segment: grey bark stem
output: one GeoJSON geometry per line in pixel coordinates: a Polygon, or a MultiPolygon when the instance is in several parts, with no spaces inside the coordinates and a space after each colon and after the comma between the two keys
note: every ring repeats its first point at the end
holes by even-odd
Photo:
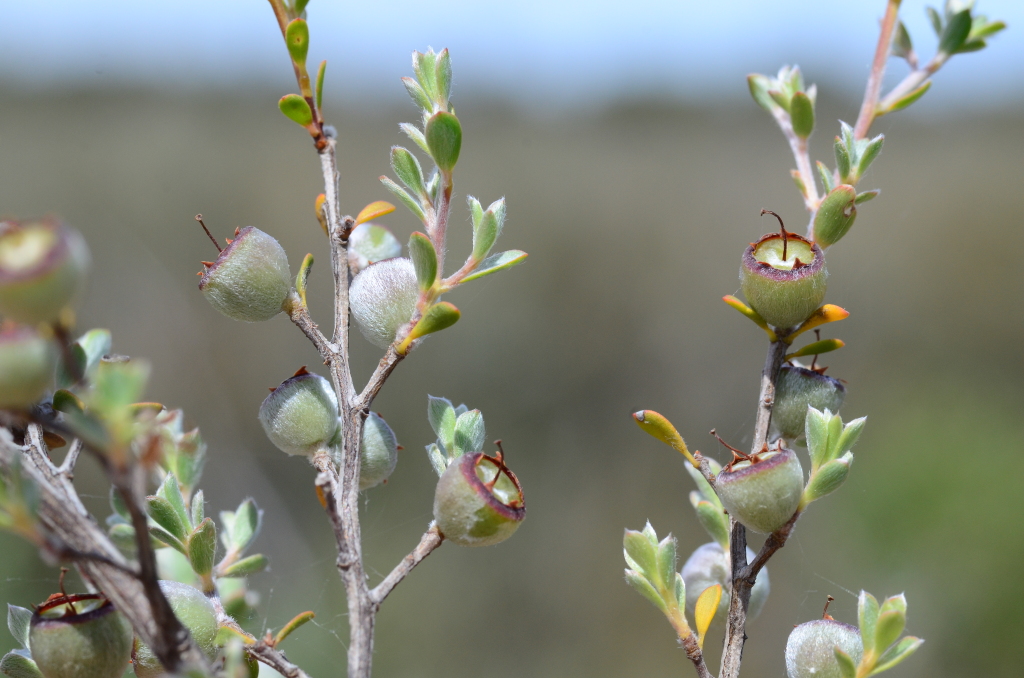
{"type": "MultiPolygon", "coordinates": [[[[743,647],[746,639],[745,628],[746,617],[753,577],[747,569],[746,544],[746,532],[744,526],[731,518],[730,556],[731,560],[732,584],[720,678],[735,678],[739,676],[743,647]]],[[[775,396],[776,379],[789,345],[781,338],[770,345],[761,376],[754,435],[751,452],[759,452],[767,445],[768,433],[775,396]]]]}

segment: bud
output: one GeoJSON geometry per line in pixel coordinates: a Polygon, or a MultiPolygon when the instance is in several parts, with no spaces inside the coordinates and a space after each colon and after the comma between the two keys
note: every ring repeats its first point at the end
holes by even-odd
{"type": "Polygon", "coordinates": [[[836,379],[806,368],[793,365],[783,365],[777,378],[775,400],[772,412],[772,426],[783,437],[789,440],[796,440],[804,436],[807,407],[811,406],[820,411],[828,410],[834,413],[838,411],[845,397],[846,389],[843,383],[836,379]]]}
{"type": "Polygon", "coordinates": [[[360,490],[365,490],[378,485],[385,481],[395,469],[397,462],[397,440],[395,434],[380,415],[371,412],[364,422],[361,441],[360,454],[361,459],[360,472],[360,490]]]}
{"type": "Polygon", "coordinates": [[[12,326],[0,331],[0,408],[26,408],[38,402],[53,378],[56,361],[56,352],[52,343],[42,338],[33,330],[27,327],[12,326]]]}
{"type": "Polygon", "coordinates": [[[0,315],[25,324],[52,322],[74,299],[84,286],[85,276],[89,263],[89,252],[84,240],[78,232],[52,218],[44,218],[22,224],[14,221],[0,222],[0,315]]]}
{"type": "Polygon", "coordinates": [[[726,467],[717,475],[715,489],[728,513],[748,528],[767,535],[784,526],[794,514],[800,503],[804,482],[802,469],[798,456],[791,450],[783,448],[755,456],[753,460],[739,461],[726,467]]]}
{"type": "Polygon", "coordinates": [[[419,293],[414,265],[410,259],[398,257],[370,264],[353,279],[349,295],[352,316],[365,338],[379,348],[386,348],[400,338],[398,334],[409,322],[414,314],[419,293]]]}
{"type": "Polygon", "coordinates": [[[214,308],[230,318],[247,322],[267,321],[281,312],[292,285],[290,271],[286,253],[276,239],[254,227],[248,226],[236,232],[236,237],[203,272],[199,288],[214,308]]]}
{"type": "Polygon", "coordinates": [[[83,594],[65,595],[57,594],[38,608],[31,618],[29,634],[29,645],[34,661],[45,678],[120,678],[128,666],[132,648],[132,629],[127,621],[102,594],[83,594]]]}
{"type": "Polygon", "coordinates": [[[274,445],[287,454],[296,455],[311,455],[326,448],[337,435],[340,429],[337,399],[329,381],[319,375],[307,372],[303,366],[293,377],[284,381],[268,395],[261,405],[258,416],[267,436],[274,445]]]}
{"type": "Polygon", "coordinates": [[[842,673],[834,652],[837,647],[848,655],[855,664],[859,662],[863,653],[863,646],[859,631],[856,627],[828,618],[811,621],[801,624],[792,631],[787,642],[785,653],[788,678],[842,678],[842,673]]]}
{"type": "MultiPolygon", "coordinates": [[[[722,596],[710,628],[717,632],[725,628],[731,596],[731,555],[716,541],[701,546],[692,553],[681,570],[686,592],[686,613],[688,619],[694,619],[694,607],[698,598],[704,590],[717,584],[722,586],[722,596]]],[[[755,583],[751,590],[747,614],[751,620],[759,614],[770,592],[770,585],[767,568],[762,568],[755,579],[755,583]]],[[[755,553],[748,547],[747,552],[748,562],[754,559],[755,553]]]]}
{"type": "Polygon", "coordinates": [[[461,546],[488,546],[502,542],[514,533],[525,517],[525,504],[520,484],[516,477],[504,464],[501,454],[494,458],[478,452],[464,454],[451,462],[437,484],[433,512],[438,527],[445,538],[461,546]]]}
{"type": "MultiPolygon", "coordinates": [[[[205,655],[212,659],[217,649],[215,642],[218,628],[216,612],[212,604],[201,591],[185,584],[163,579],[159,584],[175,615],[189,632],[193,640],[205,655]]],[[[166,673],[164,668],[148,646],[137,639],[132,654],[132,660],[137,678],[155,678],[166,673]]]]}
{"type": "Polygon", "coordinates": [[[825,295],[827,274],[823,254],[817,245],[798,235],[786,232],[785,239],[781,233],[770,233],[748,246],[743,255],[740,273],[741,287],[749,305],[771,325],[782,329],[794,327],[805,320],[821,305],[825,295]]]}

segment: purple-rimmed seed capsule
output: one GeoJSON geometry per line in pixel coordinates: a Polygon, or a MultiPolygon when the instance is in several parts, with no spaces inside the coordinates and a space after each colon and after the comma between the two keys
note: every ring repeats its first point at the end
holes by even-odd
{"type": "Polygon", "coordinates": [[[776,393],[771,422],[775,431],[788,440],[796,440],[805,435],[805,424],[808,405],[820,411],[828,410],[836,414],[845,399],[846,386],[839,380],[813,370],[793,365],[782,365],[776,383],[776,393]]]}
{"type": "Polygon", "coordinates": [[[38,608],[31,618],[29,630],[29,646],[33,660],[45,678],[121,678],[131,658],[133,632],[130,624],[102,594],[56,594],[38,608]]]}
{"type": "Polygon", "coordinates": [[[771,533],[785,525],[795,513],[800,503],[804,484],[802,468],[798,457],[792,450],[783,448],[762,453],[750,459],[738,461],[725,467],[716,477],[715,489],[724,507],[730,515],[748,528],[764,534],[771,533]]]}
{"type": "Polygon", "coordinates": [[[439,480],[436,490],[433,511],[437,526],[445,538],[461,546],[488,546],[502,542],[514,533],[525,517],[525,503],[519,480],[504,464],[502,456],[490,457],[481,452],[464,454],[452,461],[439,480]]]}
{"type": "Polygon", "coordinates": [[[803,623],[794,628],[788,639],[785,651],[785,656],[788,678],[842,678],[842,673],[834,652],[837,647],[851,657],[855,664],[859,662],[863,653],[863,644],[859,631],[856,627],[828,618],[803,623]]]}
{"type": "Polygon", "coordinates": [[[23,326],[11,326],[0,329],[0,408],[15,409],[28,408],[40,399],[50,384],[54,374],[56,359],[56,351],[52,342],[43,338],[31,328],[23,326]]]}
{"type": "Polygon", "coordinates": [[[32,324],[55,321],[61,312],[70,305],[83,289],[90,258],[84,239],[77,231],[51,217],[21,223],[13,221],[0,222],[0,316],[26,324],[32,324]]]}
{"type": "Polygon", "coordinates": [[[747,247],[743,254],[740,272],[741,287],[748,304],[771,325],[783,329],[794,327],[809,317],[821,304],[825,296],[827,272],[823,253],[817,245],[798,235],[787,233],[769,233],[747,247]]]}
{"type": "MultiPolygon", "coordinates": [[[[192,638],[200,649],[211,660],[217,652],[216,639],[218,627],[216,612],[212,604],[201,591],[185,584],[168,580],[161,580],[159,584],[175,615],[188,630],[192,638]]],[[[166,674],[165,669],[147,645],[136,639],[131,655],[135,673],[138,678],[155,678],[166,674]]]]}
{"type": "Polygon", "coordinates": [[[234,239],[221,251],[215,262],[203,262],[205,266],[199,288],[205,297],[215,309],[230,318],[247,322],[267,321],[281,312],[292,285],[291,275],[286,253],[276,239],[255,227],[248,226],[236,231],[234,239]]]}

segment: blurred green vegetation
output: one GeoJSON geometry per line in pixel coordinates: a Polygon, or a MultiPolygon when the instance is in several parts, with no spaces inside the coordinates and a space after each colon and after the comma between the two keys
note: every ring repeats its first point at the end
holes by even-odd
{"type": "MultiPolygon", "coordinates": [[[[621,531],[652,521],[659,533],[675,532],[683,555],[707,540],[691,512],[682,457],[636,430],[629,413],[647,406],[668,415],[694,448],[720,453],[707,431],[714,427],[735,446],[749,441],[765,335],[719,300],[736,290],[741,248],[776,224],[757,218],[761,207],[782,213],[791,230],[803,231],[804,213],[787,171],[793,162],[772,121],[751,103],[727,110],[688,108],[652,100],[558,114],[472,98],[458,101],[465,132],[451,237],[454,262],[470,249],[465,196],[507,197],[509,219],[500,244],[531,252],[525,265],[465,286],[448,298],[464,312],[460,324],[427,342],[401,365],[376,404],[406,446],[394,477],[362,500],[368,566],[374,582],[412,548],[429,521],[435,480],[422,447],[434,439],[425,418],[427,392],[478,407],[524,485],[530,516],[512,540],[494,548],[471,550],[445,545],[395,591],[379,618],[375,659],[378,675],[512,677],[679,675],[690,671],[664,619],[622,581],[621,531]]],[[[827,594],[837,596],[831,614],[854,623],[856,590],[885,595],[907,591],[911,632],[929,640],[894,676],[1020,675],[1024,588],[1017,571],[1024,557],[1024,511],[1023,266],[1020,254],[1019,173],[1024,117],[1016,110],[957,117],[896,115],[878,121],[887,145],[861,186],[882,189],[882,197],[864,206],[850,235],[829,253],[830,300],[853,314],[824,332],[848,343],[825,361],[851,388],[843,415],[870,417],[847,485],[804,516],[791,543],[770,564],[773,592],[761,617],[750,625],[744,675],[782,675],[784,641],[793,624],[818,616],[827,594]]],[[[91,291],[79,314],[81,327],[110,327],[116,352],[152,359],[154,376],[147,397],[181,408],[211,446],[204,486],[210,515],[252,495],[268,513],[256,549],[271,556],[272,570],[251,580],[263,597],[252,630],[280,626],[300,610],[313,609],[318,618],[287,641],[286,652],[314,676],[339,675],[347,637],[342,591],[333,570],[333,538],[312,490],[313,469],[274,450],[255,421],[266,388],[319,359],[284,317],[257,326],[234,323],[213,312],[196,289],[199,260],[212,258],[212,247],[191,218],[199,211],[219,238],[250,223],[280,238],[295,268],[307,251],[318,256],[310,283],[313,314],[329,325],[328,257],[312,204],[322,185],[309,137],[278,113],[274,92],[38,91],[2,90],[0,97],[0,215],[59,214],[84,232],[95,256],[91,291]]],[[[327,103],[326,116],[340,131],[342,201],[350,213],[388,195],[376,179],[388,170],[388,146],[405,143],[396,124],[414,117],[412,107],[380,110],[327,103]]],[[[26,606],[54,591],[58,574],[24,544],[0,534],[0,600],[26,606]]],[[[829,164],[835,120],[856,115],[853,102],[821,102],[812,150],[829,164]]],[[[85,460],[75,481],[99,517],[108,514],[100,473],[85,460]]],[[[368,377],[378,353],[357,335],[353,339],[357,377],[368,377]]],[[[402,210],[382,220],[404,241],[417,224],[402,210]]],[[[0,631],[0,652],[14,643],[0,631]]]]}

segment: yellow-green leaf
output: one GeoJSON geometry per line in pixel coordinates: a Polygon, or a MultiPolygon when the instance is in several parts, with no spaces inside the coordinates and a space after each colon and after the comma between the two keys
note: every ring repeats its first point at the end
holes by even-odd
{"type": "Polygon", "coordinates": [[[374,219],[394,212],[396,208],[393,204],[381,200],[370,203],[363,208],[356,217],[354,225],[356,226],[374,219]]]}
{"type": "Polygon", "coordinates": [[[764,319],[754,310],[733,295],[727,295],[722,298],[724,302],[733,308],[738,311],[764,330],[768,334],[770,341],[774,342],[778,339],[775,333],[764,319]]]}
{"type": "Polygon", "coordinates": [[[656,411],[650,410],[643,410],[633,414],[634,419],[643,431],[667,444],[684,455],[694,467],[700,467],[688,449],[684,440],[668,419],[656,411]]]}
{"type": "Polygon", "coordinates": [[[715,615],[722,596],[722,587],[719,583],[704,590],[697,599],[694,610],[694,619],[698,636],[698,644],[702,647],[706,633],[715,615]]]}

